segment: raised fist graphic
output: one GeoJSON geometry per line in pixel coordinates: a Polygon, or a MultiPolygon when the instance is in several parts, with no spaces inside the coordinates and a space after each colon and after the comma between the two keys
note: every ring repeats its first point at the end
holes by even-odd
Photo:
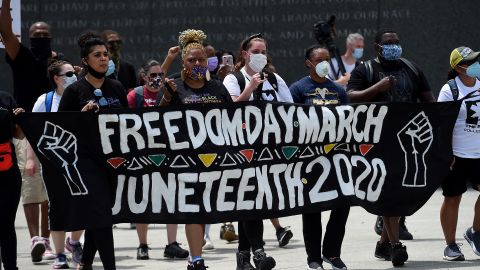
{"type": "Polygon", "coordinates": [[[77,155],[77,139],[73,134],[65,130],[59,126],[47,121],[45,124],[44,131],[37,145],[39,151],[48,159],[56,163],[62,167],[64,171],[64,176],[72,195],[84,195],[88,194],[88,191],[84,184],[81,176],[76,166],[78,158],[77,155]]]}
{"type": "Polygon", "coordinates": [[[425,161],[425,156],[431,146],[433,139],[433,130],[430,121],[423,111],[421,112],[405,125],[397,134],[398,139],[401,147],[404,152],[405,166],[405,170],[402,185],[408,187],[422,187],[426,186],[426,179],[427,167],[425,161]]]}

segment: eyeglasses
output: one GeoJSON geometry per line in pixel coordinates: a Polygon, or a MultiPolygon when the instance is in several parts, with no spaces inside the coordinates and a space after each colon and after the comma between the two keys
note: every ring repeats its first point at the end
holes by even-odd
{"type": "Polygon", "coordinates": [[[108,103],[104,96],[103,98],[103,93],[101,89],[95,89],[94,92],[95,98],[99,106],[102,107],[108,106],[108,103]]]}
{"type": "Polygon", "coordinates": [[[154,79],[158,77],[163,77],[164,75],[164,73],[162,72],[158,73],[150,73],[149,76],[150,78],[154,79]]]}
{"type": "Polygon", "coordinates": [[[56,75],[58,76],[62,76],[71,77],[75,74],[74,71],[70,71],[66,72],[67,73],[56,75]]]}
{"type": "Polygon", "coordinates": [[[263,38],[261,33],[256,33],[258,34],[254,34],[246,38],[242,43],[242,49],[245,50],[246,50],[247,47],[250,41],[256,38],[263,38]]]}

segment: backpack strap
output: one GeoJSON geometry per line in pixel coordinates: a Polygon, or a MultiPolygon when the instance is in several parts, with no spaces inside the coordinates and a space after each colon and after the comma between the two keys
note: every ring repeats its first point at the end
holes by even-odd
{"type": "Polygon", "coordinates": [[[45,112],[51,112],[51,111],[55,90],[49,91],[51,92],[46,93],[45,102],[45,112]]]}
{"type": "Polygon", "coordinates": [[[144,96],[143,92],[144,90],[144,86],[139,86],[135,88],[134,89],[135,92],[136,108],[142,108],[144,103],[144,96]]]}
{"type": "Polygon", "coordinates": [[[400,58],[400,62],[401,61],[414,73],[417,78],[418,78],[419,74],[419,72],[417,68],[408,60],[404,58],[400,58]]]}
{"type": "Polygon", "coordinates": [[[459,94],[458,86],[455,80],[456,79],[449,79],[447,83],[449,86],[452,93],[452,96],[454,101],[458,100],[459,94]]]}
{"type": "Polygon", "coordinates": [[[278,84],[277,79],[274,73],[272,73],[268,71],[265,72],[268,74],[268,79],[267,79],[268,81],[272,86],[277,93],[278,91],[278,84]]]}
{"type": "Polygon", "coordinates": [[[238,84],[240,88],[240,94],[244,91],[245,87],[245,78],[242,72],[240,71],[236,71],[232,73],[235,77],[237,80],[238,84]]]}
{"type": "Polygon", "coordinates": [[[373,81],[373,70],[371,60],[368,60],[364,62],[366,70],[366,73],[368,85],[372,85],[373,81]]]}

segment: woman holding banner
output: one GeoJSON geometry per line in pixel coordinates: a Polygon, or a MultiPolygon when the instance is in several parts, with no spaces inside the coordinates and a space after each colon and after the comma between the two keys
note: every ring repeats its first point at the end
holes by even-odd
{"type": "MultiPolygon", "coordinates": [[[[81,49],[81,53],[82,63],[86,72],[85,77],[69,86],[65,91],[59,105],[59,111],[98,111],[99,109],[128,107],[126,92],[122,85],[117,81],[105,77],[108,67],[109,56],[106,44],[98,35],[91,33],[85,33],[79,39],[78,43],[81,49]]],[[[100,221],[96,221],[96,228],[86,228],[85,233],[85,239],[82,259],[78,269],[92,269],[93,259],[98,249],[104,269],[112,270],[116,269],[112,229],[111,223],[107,219],[99,225],[100,221]]],[[[105,205],[94,205],[111,213],[111,205],[107,204],[105,205]]],[[[112,200],[104,200],[109,202],[112,200]]]]}
{"type": "MultiPolygon", "coordinates": [[[[238,58],[238,62],[235,67],[235,72],[226,76],[223,82],[235,102],[253,100],[262,100],[286,102],[294,102],[287,85],[279,75],[266,71],[267,63],[267,42],[260,34],[256,34],[249,37],[242,42],[240,48],[238,58]]],[[[259,220],[239,221],[238,231],[239,239],[237,258],[237,269],[248,270],[255,269],[250,262],[250,249],[253,253],[253,260],[257,269],[262,270],[269,270],[274,268],[276,264],[275,260],[271,257],[266,255],[264,250],[263,233],[263,220],[259,220]]],[[[293,234],[288,228],[281,228],[277,229],[277,237],[281,246],[285,245],[289,241],[293,234]],[[282,240],[286,240],[286,242],[282,245],[282,240]]],[[[273,224],[279,224],[274,220],[273,224]]]]}
{"type": "MultiPolygon", "coordinates": [[[[480,65],[479,60],[480,52],[475,52],[467,47],[459,47],[452,51],[450,57],[451,70],[448,75],[448,81],[442,88],[439,94],[438,101],[452,101],[464,98],[468,100],[462,103],[453,132],[453,138],[452,145],[454,158],[449,175],[442,183],[444,199],[440,212],[440,219],[447,246],[445,246],[443,259],[450,261],[464,261],[465,257],[455,239],[460,201],[463,193],[467,191],[467,181],[475,190],[480,191],[480,180],[478,176],[478,168],[480,164],[480,130],[478,126],[478,113],[472,115],[471,111],[476,112],[480,102],[478,91],[480,87],[480,65]]],[[[464,237],[472,248],[475,254],[480,256],[480,196],[474,207],[473,225],[464,232],[464,237]]]]}
{"type": "MultiPolygon", "coordinates": [[[[210,80],[210,76],[208,70],[208,58],[203,43],[206,37],[203,31],[199,30],[188,29],[180,33],[179,39],[179,43],[182,50],[182,66],[181,77],[174,81],[177,87],[175,90],[167,86],[161,101],[160,105],[195,103],[223,103],[232,101],[228,92],[221,82],[217,80],[210,80]]],[[[204,270],[207,268],[202,257],[202,252],[203,240],[205,228],[205,224],[186,224],[185,228],[191,256],[191,260],[187,268],[189,270],[204,270]]]]}

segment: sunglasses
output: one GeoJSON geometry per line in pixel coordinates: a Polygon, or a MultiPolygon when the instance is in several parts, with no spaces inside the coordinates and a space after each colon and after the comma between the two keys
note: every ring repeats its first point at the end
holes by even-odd
{"type": "Polygon", "coordinates": [[[108,41],[107,43],[110,45],[122,45],[122,40],[116,40],[112,41],[108,41]]]}
{"type": "Polygon", "coordinates": [[[158,73],[150,73],[149,77],[153,79],[157,78],[158,77],[162,77],[163,79],[164,73],[162,72],[158,73]]]}
{"type": "Polygon", "coordinates": [[[95,99],[96,99],[99,106],[102,107],[108,106],[108,103],[104,96],[103,98],[103,93],[101,89],[95,89],[94,91],[95,99]]]}
{"type": "Polygon", "coordinates": [[[62,76],[71,77],[75,74],[74,71],[70,71],[66,72],[67,73],[56,75],[58,76],[62,76]]]}
{"type": "Polygon", "coordinates": [[[263,38],[261,33],[258,33],[254,34],[248,37],[243,41],[242,45],[242,49],[245,50],[246,50],[247,47],[251,40],[255,39],[256,38],[263,38]]]}

